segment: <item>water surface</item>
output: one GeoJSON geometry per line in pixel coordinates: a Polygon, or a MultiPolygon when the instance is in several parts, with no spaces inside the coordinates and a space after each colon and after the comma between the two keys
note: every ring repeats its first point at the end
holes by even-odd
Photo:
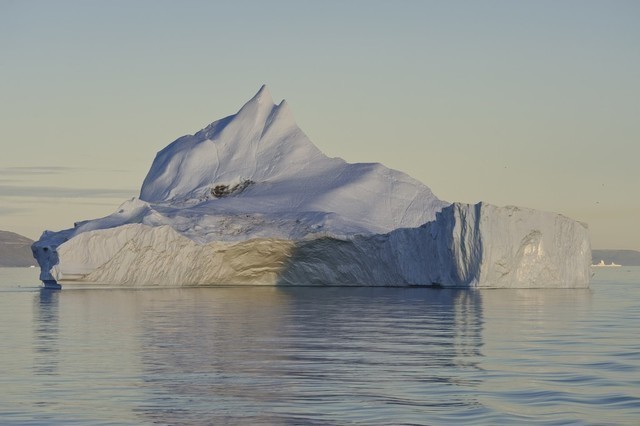
{"type": "Polygon", "coordinates": [[[456,423],[495,424],[638,424],[640,410],[640,267],[596,270],[590,290],[496,290],[476,291],[410,288],[276,288],[246,287],[134,290],[113,289],[52,291],[39,289],[36,269],[0,268],[0,334],[3,340],[0,356],[0,424],[367,424],[447,424],[456,423]]]}

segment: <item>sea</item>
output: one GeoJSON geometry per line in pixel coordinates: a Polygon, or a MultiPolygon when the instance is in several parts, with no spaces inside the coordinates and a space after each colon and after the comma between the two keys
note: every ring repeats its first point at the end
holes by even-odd
{"type": "Polygon", "coordinates": [[[47,290],[40,288],[35,268],[0,268],[0,425],[440,425],[463,424],[514,425],[640,425],[640,266],[616,268],[594,268],[590,290],[478,290],[411,288],[224,287],[169,289],[79,289],[47,290]]]}

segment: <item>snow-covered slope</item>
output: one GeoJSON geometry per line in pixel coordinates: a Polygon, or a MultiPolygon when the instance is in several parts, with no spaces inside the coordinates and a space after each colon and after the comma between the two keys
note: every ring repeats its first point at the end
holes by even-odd
{"type": "Polygon", "coordinates": [[[198,215],[206,211],[226,216],[237,214],[265,214],[278,219],[295,211],[295,221],[301,213],[323,218],[321,225],[331,232],[387,232],[401,226],[414,227],[434,218],[436,212],[448,204],[437,199],[429,188],[404,173],[389,169],[380,164],[350,164],[339,158],[329,158],[319,151],[298,127],[286,102],[275,105],[267,89],[264,85],[257,94],[234,115],[217,121],[193,135],[180,138],[158,153],[142,186],[140,200],[185,208],[199,206],[193,212],[198,215]],[[216,197],[216,187],[219,194],[224,196],[216,197]],[[225,189],[232,192],[225,196],[225,189]]]}
{"type": "Polygon", "coordinates": [[[429,188],[404,173],[376,164],[350,164],[338,158],[328,158],[316,148],[296,124],[285,100],[276,106],[265,86],[235,114],[214,122],[197,133],[179,138],[158,153],[136,199],[128,200],[111,216],[75,224],[74,228],[58,232],[46,231],[32,249],[42,269],[41,278],[46,284],[71,282],[137,286],[141,285],[294,284],[499,286],[504,287],[587,286],[590,252],[586,227],[562,216],[522,209],[452,205],[436,198],[429,188]]]}

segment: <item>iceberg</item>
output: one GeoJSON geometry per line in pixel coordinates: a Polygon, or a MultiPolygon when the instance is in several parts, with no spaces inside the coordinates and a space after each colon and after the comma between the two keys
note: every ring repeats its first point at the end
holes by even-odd
{"type": "Polygon", "coordinates": [[[517,207],[500,207],[482,203],[474,205],[442,201],[425,185],[402,172],[374,163],[351,163],[324,155],[296,124],[287,102],[275,104],[265,86],[235,114],[218,120],[194,134],[181,137],[158,152],[141,187],[140,196],[123,203],[113,214],[102,218],[74,223],[75,227],[57,232],[45,231],[31,249],[41,268],[40,278],[46,286],[75,285],[120,286],[317,285],[485,287],[494,288],[589,287],[591,251],[587,225],[558,214],[517,207]]]}

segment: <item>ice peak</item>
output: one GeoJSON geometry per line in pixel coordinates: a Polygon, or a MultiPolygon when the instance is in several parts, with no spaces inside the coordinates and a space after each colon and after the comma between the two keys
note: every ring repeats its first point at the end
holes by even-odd
{"type": "Polygon", "coordinates": [[[286,100],[282,100],[281,103],[276,106],[273,110],[271,121],[275,121],[285,124],[291,125],[295,124],[295,120],[294,120],[292,111],[289,105],[286,100]]]}
{"type": "Polygon", "coordinates": [[[268,88],[266,84],[263,84],[260,88],[258,92],[254,96],[248,103],[256,102],[260,104],[268,105],[269,106],[273,106],[274,104],[272,97],[268,88]]]}
{"type": "MultiPolygon", "coordinates": [[[[262,85],[259,91],[247,102],[243,105],[236,115],[236,119],[244,122],[246,120],[257,123],[262,122],[267,118],[275,106],[270,93],[266,85],[262,85]]],[[[246,125],[246,121],[245,123],[242,125],[246,125]]]]}
{"type": "Polygon", "coordinates": [[[214,122],[192,136],[188,135],[178,139],[158,153],[141,189],[141,199],[152,202],[174,200],[200,194],[205,186],[228,185],[231,180],[243,178],[258,182],[277,178],[297,172],[306,173],[310,162],[325,157],[296,125],[292,112],[287,102],[283,100],[277,105],[273,102],[267,86],[263,85],[257,93],[235,114],[214,122]]]}

